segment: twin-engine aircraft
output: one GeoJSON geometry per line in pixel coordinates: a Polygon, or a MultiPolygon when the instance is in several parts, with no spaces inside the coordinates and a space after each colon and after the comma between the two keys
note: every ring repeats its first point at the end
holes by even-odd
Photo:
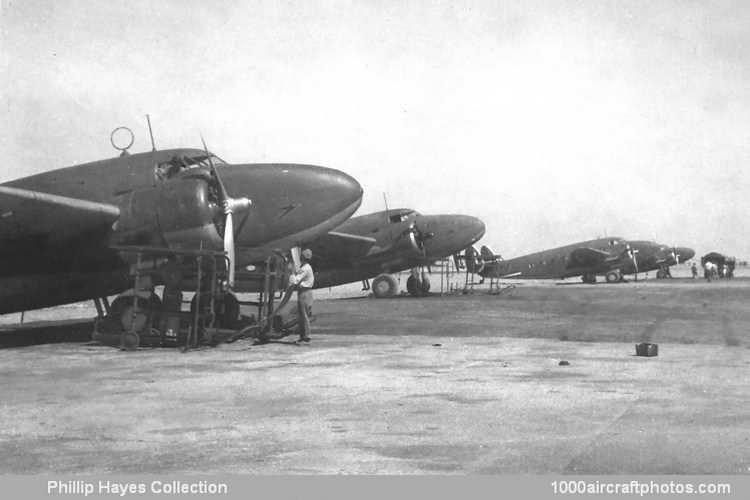
{"type": "Polygon", "coordinates": [[[625,275],[642,273],[657,269],[657,278],[667,277],[668,267],[691,258],[694,254],[694,250],[683,247],[671,247],[648,241],[629,241],[619,237],[608,237],[573,244],[505,260],[484,245],[479,252],[473,247],[468,247],[465,252],[468,270],[481,276],[495,278],[542,279],[562,279],[581,276],[583,283],[596,283],[596,275],[604,275],[607,283],[615,283],[623,281],[625,275]]]}
{"type": "Polygon", "coordinates": [[[360,205],[363,191],[359,183],[349,175],[330,168],[297,164],[227,164],[205,149],[171,149],[135,154],[54,170],[0,184],[0,314],[52,306],[118,294],[134,285],[129,271],[134,263],[129,247],[144,247],[168,250],[225,250],[229,256],[230,282],[234,276],[233,268],[259,262],[277,249],[287,249],[326,233],[350,217],[360,205]]]}
{"type": "Polygon", "coordinates": [[[624,261],[632,258],[632,253],[626,241],[618,237],[609,237],[572,244],[507,260],[503,260],[486,246],[482,246],[481,253],[471,246],[466,249],[466,259],[468,271],[478,274],[483,278],[487,277],[502,278],[507,277],[529,279],[560,279],[581,276],[584,283],[595,283],[597,274],[607,274],[607,282],[616,282],[622,279],[619,269],[624,261]]]}
{"type": "MultiPolygon", "coordinates": [[[[359,281],[365,282],[374,277],[371,289],[377,298],[393,297],[398,291],[398,280],[391,274],[404,270],[428,267],[436,261],[453,255],[476,242],[483,236],[485,229],[483,222],[474,217],[463,215],[422,215],[411,209],[392,209],[352,218],[329,233],[320,237],[308,245],[313,253],[311,265],[315,271],[315,288],[324,288],[359,281]]],[[[413,295],[421,295],[429,291],[430,283],[426,273],[415,272],[407,279],[407,290],[413,295]]]]}
{"type": "Polygon", "coordinates": [[[695,253],[693,249],[685,247],[677,247],[660,244],[652,241],[639,241],[629,240],[629,244],[635,256],[635,260],[630,262],[624,262],[621,270],[623,274],[636,274],[652,271],[656,271],[656,275],[657,279],[661,279],[671,277],[670,267],[687,261],[694,257],[695,253]]]}

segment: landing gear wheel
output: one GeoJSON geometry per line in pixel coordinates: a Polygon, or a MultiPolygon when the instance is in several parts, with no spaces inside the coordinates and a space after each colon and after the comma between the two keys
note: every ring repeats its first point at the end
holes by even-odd
{"type": "Polygon", "coordinates": [[[395,277],[389,274],[380,274],[373,281],[371,287],[376,298],[389,298],[396,295],[398,288],[398,283],[395,277]]]}
{"type": "Polygon", "coordinates": [[[619,271],[615,270],[613,270],[608,272],[605,276],[606,282],[609,283],[617,283],[621,281],[622,281],[622,275],[619,271]]]}
{"type": "Polygon", "coordinates": [[[426,273],[422,273],[421,278],[421,291],[423,295],[428,295],[431,287],[430,281],[426,273]]]}
{"type": "MultiPolygon", "coordinates": [[[[240,306],[237,297],[229,292],[225,294],[216,296],[215,308],[216,316],[216,326],[230,329],[234,328],[238,321],[240,310],[240,306]]],[[[208,313],[209,309],[210,294],[203,291],[200,295],[200,312],[204,315],[208,313]]],[[[191,301],[190,306],[190,310],[191,314],[195,312],[198,295],[196,294],[191,301]]]]}
{"type": "Polygon", "coordinates": [[[412,275],[410,275],[407,280],[406,286],[409,294],[413,296],[417,296],[421,295],[421,287],[418,288],[415,277],[412,275]]]}
{"type": "Polygon", "coordinates": [[[115,321],[119,322],[119,326],[125,334],[135,331],[136,334],[144,334],[150,332],[153,325],[158,325],[161,308],[161,301],[158,296],[152,294],[149,299],[138,297],[135,312],[133,306],[133,297],[124,295],[118,297],[114,300],[110,309],[110,315],[115,321]],[[149,324],[149,311],[151,311],[151,316],[153,324],[149,324]]]}
{"type": "Polygon", "coordinates": [[[583,275],[581,279],[584,283],[591,284],[596,283],[596,276],[588,273],[583,275]]]}
{"type": "Polygon", "coordinates": [[[656,278],[659,279],[664,279],[666,278],[666,274],[663,269],[659,269],[656,274],[656,278]]]}
{"type": "Polygon", "coordinates": [[[122,349],[127,350],[135,350],[139,346],[140,342],[140,338],[138,334],[131,331],[124,331],[121,335],[121,345],[122,349]]]}
{"type": "Polygon", "coordinates": [[[224,295],[223,306],[223,313],[217,316],[218,322],[225,328],[233,329],[236,325],[238,321],[240,313],[240,306],[238,300],[235,295],[228,293],[224,295]]]}

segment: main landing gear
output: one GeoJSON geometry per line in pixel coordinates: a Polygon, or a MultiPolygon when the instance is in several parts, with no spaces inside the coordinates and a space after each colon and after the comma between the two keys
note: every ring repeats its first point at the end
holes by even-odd
{"type": "Polygon", "coordinates": [[[586,273],[581,278],[583,283],[591,284],[596,283],[596,275],[595,275],[591,273],[586,273]]]}
{"type": "Polygon", "coordinates": [[[398,291],[398,282],[394,276],[390,274],[380,274],[372,281],[371,288],[376,298],[390,298],[396,295],[398,291]]]}
{"type": "Polygon", "coordinates": [[[623,279],[622,273],[618,270],[612,270],[608,272],[607,272],[605,276],[605,279],[607,283],[617,283],[622,281],[623,279]]]}
{"type": "Polygon", "coordinates": [[[420,272],[419,268],[412,269],[411,274],[407,280],[407,284],[406,284],[408,293],[413,296],[423,296],[428,294],[430,289],[430,282],[426,272],[420,272]]]}
{"type": "MultiPolygon", "coordinates": [[[[175,346],[186,350],[200,345],[215,345],[245,337],[271,337],[276,331],[277,316],[275,311],[276,293],[284,288],[288,280],[287,262],[282,255],[269,256],[261,271],[237,271],[236,276],[260,292],[258,302],[241,301],[224,286],[228,273],[225,252],[201,250],[166,250],[143,247],[121,249],[137,256],[136,264],[132,268],[134,287],[115,298],[110,307],[106,302],[96,301],[99,314],[95,325],[93,340],[128,350],[140,347],[175,346]],[[240,306],[257,306],[257,315],[247,316],[241,314],[240,306]],[[183,292],[195,291],[187,311],[183,310],[183,292]],[[154,291],[155,284],[165,284],[160,298],[154,291]]],[[[286,304],[283,300],[279,310],[286,304]]]]}
{"type": "MultiPolygon", "coordinates": [[[[399,283],[395,276],[385,273],[379,275],[372,281],[371,290],[376,298],[391,298],[398,294],[399,283]]],[[[422,272],[420,268],[413,268],[407,280],[406,284],[407,292],[411,295],[416,297],[428,295],[431,287],[430,281],[426,272],[422,272]]]]}

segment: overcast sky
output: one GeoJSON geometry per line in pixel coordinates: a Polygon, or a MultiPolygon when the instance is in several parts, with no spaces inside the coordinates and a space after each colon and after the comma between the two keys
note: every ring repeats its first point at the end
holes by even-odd
{"type": "Polygon", "coordinates": [[[2,115],[0,143],[4,157],[0,181],[116,155],[108,139],[113,128],[126,124],[137,134],[132,153],[151,149],[144,114],[150,113],[157,147],[199,147],[201,131],[211,150],[229,162],[293,162],[317,164],[344,170],[358,179],[366,191],[360,214],[383,209],[384,191],[390,207],[411,207],[423,213],[463,213],[481,217],[488,229],[483,241],[506,258],[608,234],[694,247],[700,255],[712,250],[750,258],[750,50],[750,3],[743,1],[380,1],[57,1],[2,0],[2,115]]]}

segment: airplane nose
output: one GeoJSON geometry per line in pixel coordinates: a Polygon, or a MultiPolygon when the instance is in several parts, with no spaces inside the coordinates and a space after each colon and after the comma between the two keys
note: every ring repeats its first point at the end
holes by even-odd
{"type": "Polygon", "coordinates": [[[676,247],[676,253],[679,254],[680,262],[684,262],[690,260],[695,256],[695,252],[693,249],[685,247],[676,247]]]}
{"type": "Polygon", "coordinates": [[[459,222],[469,236],[470,235],[472,239],[469,244],[472,244],[476,242],[481,239],[485,232],[485,226],[483,222],[479,219],[475,217],[469,216],[459,216],[463,220],[459,222]]]}
{"type": "MultiPolygon", "coordinates": [[[[361,185],[351,176],[341,171],[325,167],[296,164],[248,164],[244,165],[221,165],[219,170],[230,196],[237,197],[243,196],[251,199],[252,205],[238,227],[237,243],[242,246],[251,247],[293,236],[297,243],[306,242],[332,229],[350,217],[361,204],[363,192],[361,185]]],[[[291,243],[283,241],[284,245],[291,243]]]]}
{"type": "Polygon", "coordinates": [[[432,234],[431,238],[426,241],[426,251],[431,258],[440,258],[447,257],[471,245],[480,239],[485,233],[485,224],[478,218],[465,215],[447,214],[445,215],[428,215],[419,217],[416,224],[420,225],[419,219],[422,219],[423,230],[432,234]]]}

